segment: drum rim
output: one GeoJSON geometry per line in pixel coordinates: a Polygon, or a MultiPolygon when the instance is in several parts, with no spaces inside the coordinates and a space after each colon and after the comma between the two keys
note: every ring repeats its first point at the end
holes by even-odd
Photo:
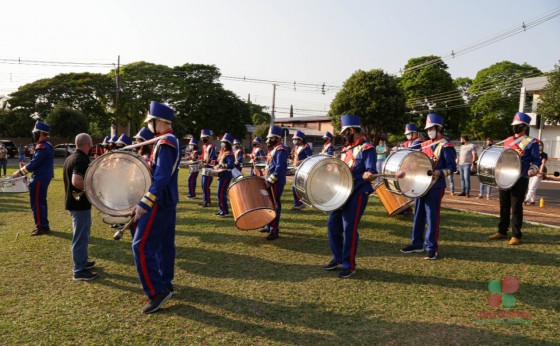
{"type": "Polygon", "coordinates": [[[261,226],[258,226],[254,228],[249,229],[245,229],[241,228],[238,226],[238,222],[242,217],[251,212],[253,212],[257,210],[269,210],[274,214],[274,218],[271,219],[273,220],[275,219],[277,214],[275,208],[265,207],[259,207],[246,211],[239,215],[235,221],[235,226],[240,230],[249,231],[261,228],[267,225],[272,221],[270,221],[261,226]]]}
{"type": "MultiPolygon", "coordinates": [[[[431,182],[423,193],[419,195],[415,195],[411,196],[402,192],[397,178],[389,178],[383,177],[383,182],[386,186],[389,191],[393,193],[399,194],[408,198],[420,198],[426,195],[432,187],[436,182],[437,180],[432,179],[431,182]],[[394,191],[389,188],[389,181],[394,182],[395,187],[397,187],[399,191],[392,192],[394,191]]],[[[390,154],[386,159],[384,163],[382,168],[383,172],[381,173],[385,173],[386,166],[390,160],[391,156],[392,156],[398,153],[407,152],[410,154],[414,154],[418,153],[418,155],[423,156],[430,162],[433,172],[433,161],[429,158],[427,154],[420,150],[416,150],[407,148],[403,148],[405,149],[398,150],[390,154]]],[[[398,163],[400,168],[400,165],[408,155],[404,155],[398,163]]]]}
{"type": "Polygon", "coordinates": [[[263,177],[257,176],[243,176],[243,178],[241,178],[235,179],[235,180],[228,188],[226,192],[227,193],[229,193],[229,190],[235,185],[246,179],[258,178],[266,181],[263,177]]]}
{"type": "Polygon", "coordinates": [[[502,147],[493,146],[484,150],[481,154],[479,158],[479,163],[477,166],[477,175],[479,178],[479,182],[496,187],[502,190],[508,190],[512,188],[522,176],[521,174],[522,164],[521,159],[518,154],[514,149],[502,147]],[[479,171],[482,166],[480,163],[486,152],[490,152],[499,154],[496,160],[499,160],[505,152],[512,152],[512,156],[516,158],[517,165],[519,166],[519,172],[516,179],[509,185],[505,186],[501,186],[497,183],[496,178],[496,163],[492,168],[492,175],[493,179],[489,182],[483,182],[480,180],[490,177],[486,174],[481,174],[479,171]]]}
{"type": "Polygon", "coordinates": [[[107,215],[116,217],[125,216],[131,213],[135,206],[122,210],[116,211],[100,203],[99,204],[103,205],[102,210],[97,204],[98,198],[91,198],[90,193],[95,197],[94,193],[89,186],[89,185],[93,179],[93,168],[98,167],[103,160],[101,159],[110,155],[121,154],[130,155],[142,163],[147,172],[150,179],[150,186],[153,181],[152,171],[145,161],[141,156],[134,152],[121,150],[117,150],[115,151],[109,152],[102,155],[95,159],[89,166],[84,177],[84,190],[87,197],[91,204],[97,208],[98,210],[107,215]]]}

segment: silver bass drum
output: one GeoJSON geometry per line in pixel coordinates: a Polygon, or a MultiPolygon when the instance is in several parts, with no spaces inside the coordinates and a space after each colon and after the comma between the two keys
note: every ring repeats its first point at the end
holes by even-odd
{"type": "Polygon", "coordinates": [[[383,177],[388,190],[394,193],[403,195],[410,198],[416,198],[421,197],[426,194],[435,182],[432,178],[432,172],[433,168],[432,163],[428,156],[421,151],[406,149],[402,149],[391,154],[386,160],[383,167],[383,174],[393,175],[402,170],[405,174],[404,178],[388,177],[383,177]]]}
{"type": "Polygon", "coordinates": [[[298,195],[304,203],[322,211],[329,212],[337,209],[344,205],[351,194],[353,189],[353,178],[352,173],[348,165],[341,160],[327,155],[316,155],[308,158],[301,162],[295,173],[294,180],[294,186],[298,195]]]}
{"type": "Polygon", "coordinates": [[[135,153],[123,151],[114,151],[102,155],[93,161],[86,172],[84,183],[86,195],[91,204],[103,213],[112,216],[127,216],[131,214],[135,206],[141,199],[148,190],[152,183],[152,177],[151,172],[144,159],[135,153]]]}
{"type": "Polygon", "coordinates": [[[499,147],[489,147],[479,156],[477,167],[477,173],[480,183],[498,187],[505,190],[511,188],[521,176],[521,162],[519,154],[514,149],[499,147]]]}

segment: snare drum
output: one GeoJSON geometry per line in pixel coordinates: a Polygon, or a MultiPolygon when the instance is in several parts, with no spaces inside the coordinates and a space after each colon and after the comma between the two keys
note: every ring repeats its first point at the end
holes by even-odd
{"type": "Polygon", "coordinates": [[[288,166],[287,168],[286,175],[289,176],[295,175],[295,173],[297,169],[297,167],[292,166],[288,166]]]}
{"type": "Polygon", "coordinates": [[[201,162],[196,162],[189,165],[189,169],[191,173],[198,172],[202,169],[202,165],[201,162]]]}
{"type": "Polygon", "coordinates": [[[202,175],[213,177],[218,177],[222,170],[220,170],[209,168],[202,168],[202,175]]]}
{"type": "Polygon", "coordinates": [[[85,192],[92,205],[105,214],[113,216],[130,216],[136,205],[148,190],[152,183],[152,177],[151,172],[144,159],[135,153],[124,151],[114,151],[102,155],[92,162],[86,172],[84,180],[85,192]]]}
{"type": "Polygon", "coordinates": [[[241,230],[249,230],[261,228],[273,221],[276,216],[276,211],[271,194],[266,186],[264,178],[254,176],[252,177],[246,177],[236,180],[228,189],[228,195],[231,205],[232,211],[235,221],[235,226],[241,230]]]}
{"type": "Polygon", "coordinates": [[[24,193],[29,191],[26,181],[26,175],[21,177],[15,178],[8,177],[0,178],[0,192],[5,193],[24,193]]]}
{"type": "Polygon", "coordinates": [[[347,164],[341,160],[325,155],[317,155],[309,157],[300,163],[296,171],[293,183],[297,194],[304,203],[322,211],[329,212],[337,209],[344,205],[351,194],[353,189],[353,177],[350,169],[347,164]]]}
{"type": "Polygon", "coordinates": [[[402,171],[406,174],[403,178],[389,177],[383,177],[384,181],[388,190],[394,193],[403,195],[410,198],[416,198],[421,197],[426,194],[435,182],[432,176],[432,163],[428,156],[423,152],[409,149],[403,149],[390,154],[383,165],[383,174],[395,175],[398,171],[402,171]]]}
{"type": "Polygon", "coordinates": [[[514,150],[510,148],[496,147],[490,147],[483,151],[478,160],[477,169],[477,175],[481,184],[485,184],[498,187],[505,190],[511,188],[518,180],[521,176],[521,162],[519,154],[514,150]]]}
{"type": "Polygon", "coordinates": [[[386,210],[389,216],[397,215],[400,214],[407,209],[411,207],[414,202],[414,200],[406,197],[402,195],[391,193],[383,182],[374,187],[376,193],[386,210]]]}

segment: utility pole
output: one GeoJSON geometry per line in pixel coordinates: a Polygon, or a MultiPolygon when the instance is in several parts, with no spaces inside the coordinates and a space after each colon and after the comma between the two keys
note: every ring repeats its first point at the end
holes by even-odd
{"type": "Polygon", "coordinates": [[[115,101],[115,134],[119,135],[118,134],[118,110],[119,100],[120,72],[119,74],[120,66],[120,56],[119,54],[118,59],[116,71],[116,80],[115,101]]]}
{"type": "Polygon", "coordinates": [[[271,117],[270,124],[271,126],[274,125],[275,115],[275,98],[276,88],[276,84],[273,84],[273,89],[272,106],[271,117]]]}

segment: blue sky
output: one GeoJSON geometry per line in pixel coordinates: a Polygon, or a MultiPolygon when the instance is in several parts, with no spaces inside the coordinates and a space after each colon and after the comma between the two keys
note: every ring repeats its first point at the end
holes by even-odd
{"type": "MultiPolygon", "coordinates": [[[[340,85],[356,70],[382,69],[396,75],[410,58],[427,55],[442,55],[488,38],[560,8],[559,0],[506,1],[378,0],[365,1],[303,0],[266,1],[262,0],[149,1],[145,0],[49,1],[9,1],[2,5],[0,64],[0,95],[16,90],[18,86],[40,78],[51,77],[58,73],[86,71],[106,73],[110,68],[18,65],[7,63],[1,59],[18,59],[116,64],[118,54],[124,64],[141,60],[171,66],[192,63],[215,64],[223,75],[296,82],[296,88],[277,88],[278,116],[284,116],[291,103],[298,111],[295,115],[317,115],[326,110],[337,90],[328,90],[324,96],[319,90],[298,87],[297,83],[340,85]]],[[[503,60],[531,64],[543,70],[551,70],[560,58],[560,16],[517,35],[446,62],[452,77],[475,77],[477,71],[503,60]]],[[[271,83],[235,82],[223,79],[224,86],[244,98],[250,93],[253,101],[270,107],[272,95],[271,83]]]]}

